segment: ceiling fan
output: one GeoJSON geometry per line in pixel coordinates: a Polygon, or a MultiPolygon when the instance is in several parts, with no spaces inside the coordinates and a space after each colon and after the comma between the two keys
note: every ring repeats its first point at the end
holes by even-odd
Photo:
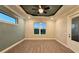
{"type": "Polygon", "coordinates": [[[46,14],[48,9],[50,9],[50,7],[45,5],[39,5],[37,7],[37,5],[32,8],[32,10],[38,11],[36,12],[41,14],[44,13],[46,14]]]}

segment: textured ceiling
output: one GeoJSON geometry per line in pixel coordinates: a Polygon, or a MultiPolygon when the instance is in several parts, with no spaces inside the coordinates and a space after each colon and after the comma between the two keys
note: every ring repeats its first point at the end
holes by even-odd
{"type": "Polygon", "coordinates": [[[41,15],[38,10],[39,10],[39,5],[21,5],[21,6],[26,13],[31,15],[34,16],[52,16],[56,14],[58,10],[63,6],[61,5],[41,5],[41,7],[44,11],[41,15]]]}

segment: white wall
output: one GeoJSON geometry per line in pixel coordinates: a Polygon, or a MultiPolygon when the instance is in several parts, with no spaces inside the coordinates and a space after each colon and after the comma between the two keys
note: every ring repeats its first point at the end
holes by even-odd
{"type": "Polygon", "coordinates": [[[72,38],[69,38],[69,33],[71,37],[71,26],[72,18],[76,16],[79,16],[79,7],[77,8],[74,9],[74,7],[72,11],[68,11],[68,13],[63,16],[63,15],[59,18],[57,18],[56,25],[56,39],[63,43],[63,44],[67,46],[75,52],[79,52],[79,42],[77,42],[70,39],[72,38]]]}
{"type": "Polygon", "coordinates": [[[26,28],[25,26],[26,30],[26,38],[55,38],[55,22],[45,18],[36,18],[38,19],[33,19],[26,21],[26,28]],[[34,31],[34,30],[33,26],[34,22],[46,22],[47,25],[46,30],[46,34],[44,35],[38,35],[36,34],[35,36],[34,31]]]}
{"type": "Polygon", "coordinates": [[[67,44],[67,19],[66,21],[65,17],[64,17],[57,19],[56,24],[56,39],[64,43],[65,44],[67,44]]]}

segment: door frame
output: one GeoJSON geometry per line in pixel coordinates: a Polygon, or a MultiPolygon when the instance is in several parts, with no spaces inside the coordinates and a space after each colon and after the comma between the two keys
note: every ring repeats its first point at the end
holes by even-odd
{"type": "Polygon", "coordinates": [[[72,19],[75,17],[79,16],[79,11],[75,11],[77,12],[74,12],[68,15],[67,18],[67,43],[68,47],[69,47],[75,52],[79,52],[79,42],[73,41],[71,37],[72,35],[72,28],[71,30],[72,24],[72,19]],[[70,33],[70,38],[69,36],[70,33]]]}
{"type": "Polygon", "coordinates": [[[72,19],[78,16],[79,16],[79,11],[78,11],[74,13],[72,13],[72,14],[67,16],[67,40],[71,40],[72,38],[71,39],[72,33],[72,28],[71,30],[72,24],[72,19]],[[70,37],[69,38],[69,36],[70,36],[70,37]]]}

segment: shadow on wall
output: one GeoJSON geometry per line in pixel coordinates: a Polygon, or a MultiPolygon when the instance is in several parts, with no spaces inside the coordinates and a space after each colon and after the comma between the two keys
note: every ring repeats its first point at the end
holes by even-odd
{"type": "Polygon", "coordinates": [[[4,23],[0,22],[0,51],[4,50],[3,49],[7,48],[18,41],[24,38],[25,37],[24,32],[24,20],[19,18],[18,19],[18,24],[13,25],[11,24],[4,23]]]}

